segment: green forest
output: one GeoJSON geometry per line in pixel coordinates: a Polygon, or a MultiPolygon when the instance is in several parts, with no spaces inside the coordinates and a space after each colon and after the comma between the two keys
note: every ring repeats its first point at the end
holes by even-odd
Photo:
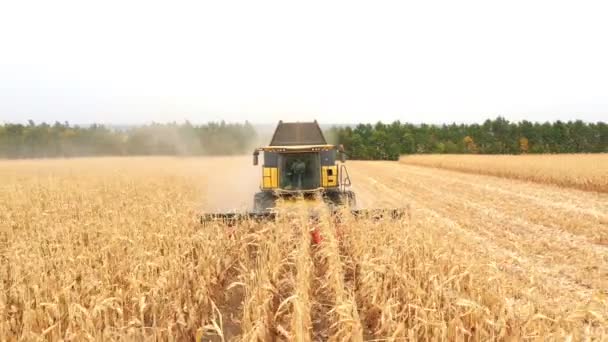
{"type": "Polygon", "coordinates": [[[256,130],[250,123],[232,124],[223,122],[194,125],[188,122],[183,123],[155,124],[119,129],[96,124],[84,127],[57,122],[51,125],[44,123],[38,124],[31,121],[27,124],[8,124],[0,125],[0,158],[40,158],[94,156],[148,155],[230,155],[250,152],[257,140],[256,130]]]}
{"type": "MultiPolygon", "coordinates": [[[[361,124],[354,126],[334,126],[324,131],[330,143],[343,144],[350,159],[373,160],[396,160],[401,154],[430,153],[515,154],[534,153],[591,153],[608,152],[608,125],[602,122],[590,123],[579,121],[535,123],[527,121],[513,122],[500,117],[478,124],[418,125],[396,121],[392,123],[361,124]]],[[[259,137],[254,126],[247,122],[242,124],[236,123],[214,122],[196,126],[189,122],[145,125],[120,128],[98,125],[80,126],[67,123],[39,124],[29,120],[28,124],[0,124],[0,158],[39,158],[97,156],[146,155],[224,155],[247,154],[258,144],[268,143],[264,137],[259,137]]]]}
{"type": "Polygon", "coordinates": [[[537,153],[591,153],[608,152],[608,126],[605,122],[589,123],[580,121],[534,123],[529,121],[511,122],[501,117],[491,120],[487,120],[482,124],[471,124],[417,125],[396,121],[392,123],[361,124],[354,127],[344,126],[330,128],[326,134],[334,144],[343,144],[350,159],[371,160],[397,160],[402,154],[423,154],[427,153],[442,154],[446,153],[453,154],[471,153],[476,154],[514,154],[537,153]]]}

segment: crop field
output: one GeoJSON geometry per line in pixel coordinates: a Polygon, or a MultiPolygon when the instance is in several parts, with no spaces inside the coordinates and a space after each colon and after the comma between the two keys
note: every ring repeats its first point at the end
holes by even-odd
{"type": "MultiPolygon", "coordinates": [[[[539,183],[393,162],[347,162],[360,208],[407,208],[407,215],[400,219],[356,219],[345,213],[338,221],[318,206],[319,218],[312,221],[304,204],[279,203],[279,218],[272,222],[243,222],[235,227],[217,223],[202,225],[197,218],[202,211],[248,210],[261,175],[248,157],[220,158],[147,158],[44,160],[0,161],[0,340],[131,340],[278,341],[529,340],[608,340],[608,192],[578,190],[560,182],[539,183]],[[323,238],[319,244],[312,244],[310,230],[317,229],[323,238]]],[[[561,171],[550,170],[545,177],[585,177],[590,164],[571,162],[561,171]]],[[[512,169],[525,170],[525,166],[507,162],[512,169]]]]}
{"type": "Polygon", "coordinates": [[[553,154],[531,155],[413,155],[401,157],[400,161],[407,164],[434,167],[464,172],[489,175],[557,185],[581,189],[608,193],[608,153],[602,154],[553,154]]]}

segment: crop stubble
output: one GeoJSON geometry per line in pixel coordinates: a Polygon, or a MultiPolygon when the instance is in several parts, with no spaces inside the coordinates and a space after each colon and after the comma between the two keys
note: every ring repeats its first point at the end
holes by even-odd
{"type": "Polygon", "coordinates": [[[0,291],[0,335],[8,338],[87,339],[145,339],[284,340],[457,339],[471,337],[476,340],[544,337],[605,338],[608,313],[608,196],[604,194],[388,162],[349,162],[351,174],[361,207],[411,207],[410,217],[399,221],[356,221],[347,215],[337,223],[321,207],[319,220],[310,221],[306,206],[291,206],[277,222],[262,224],[247,222],[235,228],[213,223],[202,227],[195,218],[201,204],[215,210],[214,192],[226,203],[229,196],[237,203],[250,200],[258,175],[239,173],[238,186],[218,195],[220,181],[230,185],[231,174],[213,175],[219,164],[224,170],[248,164],[249,158],[179,159],[171,158],[106,158],[62,161],[0,162],[0,246],[2,287],[0,291]],[[324,239],[319,245],[310,245],[309,228],[319,229],[324,239]]]}

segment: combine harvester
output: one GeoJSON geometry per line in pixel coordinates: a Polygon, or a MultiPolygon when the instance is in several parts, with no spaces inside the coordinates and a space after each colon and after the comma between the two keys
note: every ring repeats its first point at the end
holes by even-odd
{"type": "MultiPolygon", "coordinates": [[[[383,218],[400,219],[408,213],[403,209],[356,209],[356,194],[350,189],[351,181],[345,163],[346,156],[342,146],[328,144],[317,122],[290,123],[279,121],[269,145],[255,150],[253,154],[253,164],[258,165],[260,152],[263,153],[262,177],[260,191],[254,195],[253,211],[245,213],[206,213],[201,216],[201,223],[218,222],[234,225],[243,220],[274,220],[286,210],[276,210],[277,202],[287,203],[304,201],[317,204],[322,201],[328,206],[331,213],[336,217],[345,206],[355,218],[379,219],[383,218]]],[[[311,210],[310,216],[314,218],[318,214],[311,210]]],[[[289,205],[284,205],[288,212],[289,205]]]]}

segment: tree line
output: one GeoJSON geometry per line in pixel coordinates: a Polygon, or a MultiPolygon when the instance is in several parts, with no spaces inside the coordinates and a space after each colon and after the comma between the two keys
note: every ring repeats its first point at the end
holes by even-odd
{"type": "Polygon", "coordinates": [[[403,154],[447,153],[454,154],[468,153],[475,154],[514,154],[537,153],[593,153],[608,152],[608,126],[605,122],[587,123],[579,120],[566,122],[560,121],[539,123],[527,121],[511,122],[501,117],[492,120],[488,119],[482,124],[458,124],[430,125],[426,124],[416,125],[397,121],[387,124],[379,122],[374,125],[368,124],[360,124],[354,127],[344,126],[330,128],[327,133],[329,139],[334,143],[344,145],[351,159],[372,160],[396,160],[403,154]]]}
{"type": "MultiPolygon", "coordinates": [[[[334,126],[324,131],[332,143],[344,145],[351,159],[374,160],[397,160],[401,154],[428,153],[516,154],[535,153],[589,153],[608,152],[608,126],[605,122],[589,123],[580,121],[534,123],[529,121],[513,122],[500,117],[480,124],[418,125],[396,121],[392,123],[361,124],[354,126],[334,126]]],[[[122,128],[116,128],[100,125],[81,126],[58,122],[51,124],[30,121],[26,124],[0,124],[0,158],[39,158],[120,155],[231,155],[248,153],[261,142],[254,126],[247,122],[237,123],[213,122],[201,125],[194,125],[187,121],[183,123],[152,124],[122,128]]]]}
{"type": "Polygon", "coordinates": [[[255,128],[248,121],[243,124],[235,123],[216,122],[200,125],[194,125],[189,122],[161,124],[156,123],[137,127],[116,128],[95,124],[88,126],[80,126],[57,122],[53,124],[42,123],[37,124],[30,120],[27,124],[0,124],[0,158],[47,158],[60,157],[142,155],[230,155],[248,152],[256,142],[257,136],[255,128]]]}

